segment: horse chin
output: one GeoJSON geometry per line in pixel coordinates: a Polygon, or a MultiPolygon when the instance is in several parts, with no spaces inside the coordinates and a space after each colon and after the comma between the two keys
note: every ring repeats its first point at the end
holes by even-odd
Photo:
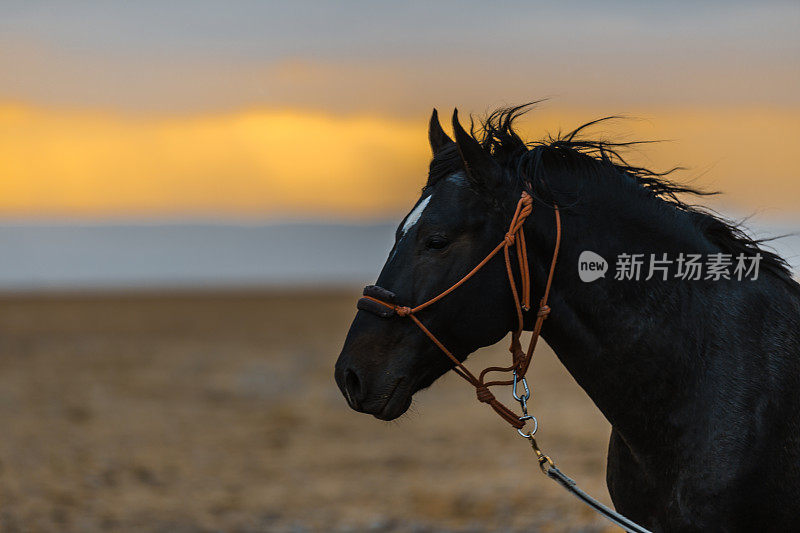
{"type": "Polygon", "coordinates": [[[411,406],[413,395],[420,391],[429,387],[440,377],[446,372],[446,369],[431,369],[412,381],[411,385],[406,387],[398,386],[379,412],[373,414],[374,417],[381,420],[390,421],[402,416],[411,406]]]}
{"type": "Polygon", "coordinates": [[[396,419],[403,415],[408,409],[412,402],[412,395],[408,393],[404,394],[398,391],[389,398],[383,408],[377,413],[373,414],[374,417],[380,420],[389,421],[396,419]]]}
{"type": "Polygon", "coordinates": [[[430,386],[442,374],[432,371],[428,371],[414,379],[405,378],[400,380],[392,393],[386,401],[381,410],[373,414],[374,417],[381,420],[390,421],[400,417],[408,410],[412,403],[413,395],[419,391],[430,386]]]}

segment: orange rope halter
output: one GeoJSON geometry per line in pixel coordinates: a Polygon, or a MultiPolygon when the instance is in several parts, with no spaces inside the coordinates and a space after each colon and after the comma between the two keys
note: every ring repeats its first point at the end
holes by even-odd
{"type": "Polygon", "coordinates": [[[369,286],[364,289],[364,294],[358,303],[358,309],[374,312],[384,318],[394,315],[410,318],[455,365],[454,371],[474,387],[479,401],[488,404],[508,423],[519,430],[525,425],[524,420],[495,398],[489,387],[515,384],[515,379],[486,381],[486,375],[491,372],[514,372],[517,379],[525,378],[544,321],[550,312],[547,302],[559,251],[561,236],[561,224],[558,206],[554,206],[556,225],[556,241],[548,275],[527,351],[522,350],[520,339],[523,329],[523,312],[530,310],[530,275],[523,224],[532,211],[532,198],[527,192],[523,192],[504,238],[479,264],[449,288],[425,302],[412,308],[384,301],[392,296],[391,292],[376,286],[369,286]],[[451,293],[471,278],[502,250],[503,251],[509,283],[513,297],[518,323],[517,329],[513,332],[509,349],[512,355],[512,364],[507,367],[487,367],[477,377],[458,360],[416,316],[418,312],[432,305],[451,293]],[[520,272],[521,296],[514,279],[509,248],[516,245],[516,257],[520,272]],[[374,303],[383,306],[376,309],[374,303]]]}

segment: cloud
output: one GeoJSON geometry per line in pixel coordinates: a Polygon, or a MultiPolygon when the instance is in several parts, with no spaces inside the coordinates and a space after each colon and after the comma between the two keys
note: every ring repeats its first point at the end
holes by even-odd
{"type": "Polygon", "coordinates": [[[756,6],[733,2],[704,3],[681,9],[653,3],[617,2],[602,6],[586,2],[554,4],[545,9],[532,2],[508,2],[501,7],[485,2],[402,3],[350,2],[245,2],[232,9],[219,3],[181,1],[166,3],[65,3],[46,6],[29,2],[11,3],[0,20],[0,99],[47,105],[112,108],[118,110],[198,113],[254,107],[294,107],[342,113],[376,113],[413,117],[435,103],[482,109],[492,104],[558,96],[565,106],[606,105],[615,113],[621,106],[706,105],[800,105],[800,71],[796,67],[800,41],[795,37],[800,15],[800,3],[773,2],[756,6]]]}
{"type": "MultiPolygon", "coordinates": [[[[366,114],[333,114],[304,109],[255,109],[232,112],[173,116],[40,108],[12,104],[0,106],[0,216],[56,216],[99,217],[118,216],[214,216],[256,218],[395,217],[412,206],[426,177],[428,157],[425,114],[412,119],[366,114]]],[[[723,201],[742,210],[765,208],[796,211],[800,188],[793,148],[800,143],[800,109],[751,107],[701,109],[666,107],[647,110],[649,121],[629,121],[603,126],[598,134],[621,138],[675,139],[671,142],[646,147],[633,159],[661,169],[682,163],[694,169],[684,177],[700,175],[699,185],[728,192],[723,201]]],[[[521,127],[529,138],[541,138],[546,130],[568,129],[601,115],[602,110],[547,107],[531,113],[521,127]]]]}
{"type": "Polygon", "coordinates": [[[20,106],[0,107],[0,144],[5,148],[0,158],[0,210],[6,215],[58,215],[99,216],[133,214],[257,216],[283,214],[314,218],[318,216],[381,213],[403,201],[412,202],[412,193],[402,185],[424,179],[426,146],[424,124],[365,116],[342,118],[310,112],[264,110],[185,117],[150,117],[82,111],[53,111],[20,106]]]}

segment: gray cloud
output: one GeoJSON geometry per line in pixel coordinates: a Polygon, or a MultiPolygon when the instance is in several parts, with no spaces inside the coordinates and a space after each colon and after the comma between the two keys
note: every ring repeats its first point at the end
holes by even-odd
{"type": "Polygon", "coordinates": [[[525,2],[491,3],[483,2],[405,3],[357,2],[183,2],[102,3],[98,2],[43,3],[13,2],[4,4],[0,25],[0,98],[53,105],[100,106],[135,110],[188,111],[226,109],[252,105],[309,107],[340,111],[420,112],[432,103],[477,106],[554,95],[563,103],[623,105],[763,103],[785,105],[800,105],[800,37],[800,4],[778,2],[753,4],[726,2],[644,5],[638,2],[547,4],[525,2]]]}

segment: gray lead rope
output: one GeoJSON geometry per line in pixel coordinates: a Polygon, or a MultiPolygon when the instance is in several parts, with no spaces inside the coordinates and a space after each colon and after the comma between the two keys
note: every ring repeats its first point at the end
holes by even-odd
{"type": "Polygon", "coordinates": [[[543,473],[558,483],[581,501],[606,519],[630,533],[653,533],[599,502],[579,488],[575,481],[558,469],[552,459],[541,450],[534,436],[538,429],[538,420],[532,415],[528,414],[527,401],[531,398],[530,389],[525,378],[518,379],[516,370],[513,375],[512,393],[515,400],[520,403],[523,414],[519,419],[524,423],[529,420],[533,422],[533,427],[527,434],[521,429],[517,430],[520,436],[528,439],[536,456],[538,464],[543,473]],[[518,394],[518,383],[523,384],[524,393],[518,394]]]}
{"type": "Polygon", "coordinates": [[[650,531],[632,521],[604,505],[580,489],[574,481],[554,466],[549,466],[545,472],[548,477],[554,480],[588,506],[605,518],[630,533],[651,533],[650,531]]]}

